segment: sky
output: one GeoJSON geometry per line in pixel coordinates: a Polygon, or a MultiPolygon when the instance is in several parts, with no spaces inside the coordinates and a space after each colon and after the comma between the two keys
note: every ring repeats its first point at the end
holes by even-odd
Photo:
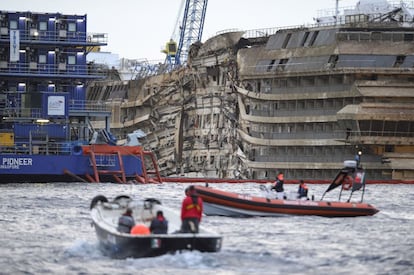
{"type": "MultiPolygon", "coordinates": [[[[160,52],[174,33],[177,20],[182,21],[178,15],[183,0],[1,0],[0,9],[8,11],[28,11],[32,12],[73,14],[82,15],[87,14],[87,32],[108,34],[108,45],[103,47],[100,51],[116,53],[121,57],[131,59],[146,59],[150,61],[165,59],[165,54],[160,52]]],[[[334,10],[336,1],[332,0],[208,0],[203,32],[202,42],[213,36],[218,32],[231,29],[244,30],[249,30],[310,24],[314,23],[313,19],[322,10],[334,10]]],[[[339,0],[339,7],[354,7],[358,0],[339,0]]]]}

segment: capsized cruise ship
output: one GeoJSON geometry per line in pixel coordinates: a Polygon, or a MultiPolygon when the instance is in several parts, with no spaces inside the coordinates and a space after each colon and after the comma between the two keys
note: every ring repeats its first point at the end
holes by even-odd
{"type": "Polygon", "coordinates": [[[394,3],[383,0],[361,0],[353,7],[326,11],[315,19],[314,24],[270,29],[224,32],[201,43],[194,43],[190,49],[186,66],[169,72],[128,81],[97,81],[88,87],[87,99],[104,102],[112,108],[111,130],[119,139],[138,128],[146,133],[144,147],[156,153],[162,176],[187,176],[250,179],[274,179],[278,171],[283,171],[287,179],[325,180],[333,178],[345,160],[358,157],[366,169],[368,181],[398,181],[414,179],[414,7],[402,1],[394,3]]]}

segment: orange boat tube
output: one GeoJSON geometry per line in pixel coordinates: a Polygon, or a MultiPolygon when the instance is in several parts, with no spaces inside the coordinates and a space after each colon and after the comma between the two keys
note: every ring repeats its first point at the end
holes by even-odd
{"type": "Polygon", "coordinates": [[[292,200],[270,199],[263,197],[258,197],[230,192],[219,190],[213,188],[201,186],[195,186],[197,194],[203,199],[204,205],[204,214],[209,215],[234,216],[269,216],[292,215],[311,215],[327,217],[346,217],[369,216],[375,215],[379,210],[368,203],[323,201],[301,200],[292,200]]]}

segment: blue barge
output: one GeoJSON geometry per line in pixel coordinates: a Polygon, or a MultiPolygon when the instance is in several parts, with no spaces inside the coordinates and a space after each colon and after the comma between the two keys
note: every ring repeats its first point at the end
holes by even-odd
{"type": "Polygon", "coordinates": [[[120,146],[110,132],[110,112],[104,103],[88,102],[86,98],[87,85],[91,80],[105,79],[104,73],[87,62],[87,54],[93,49],[107,44],[107,34],[87,33],[87,15],[70,15],[55,13],[11,12],[0,10],[0,171],[0,183],[17,182],[59,182],[82,181],[95,182],[106,181],[123,183],[133,179],[141,182],[160,181],[159,175],[154,155],[143,150],[141,146],[120,146]],[[152,170],[145,168],[148,157],[152,170]]]}

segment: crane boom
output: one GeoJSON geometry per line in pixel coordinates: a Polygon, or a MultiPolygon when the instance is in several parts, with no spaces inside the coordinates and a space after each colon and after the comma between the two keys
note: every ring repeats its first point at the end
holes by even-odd
{"type": "Polygon", "coordinates": [[[208,0],[187,0],[186,3],[182,22],[181,26],[180,37],[177,53],[175,60],[175,64],[179,65],[185,63],[187,59],[190,46],[197,41],[201,41],[203,30],[206,11],[207,5],[208,0]]]}
{"type": "MultiPolygon", "coordinates": [[[[185,8],[183,14],[182,11],[182,5],[180,9],[179,16],[182,14],[182,20],[180,26],[178,26],[180,35],[179,38],[178,47],[172,36],[171,41],[166,44],[166,48],[163,52],[167,54],[166,61],[169,65],[173,66],[178,66],[186,63],[190,46],[197,41],[201,41],[203,30],[208,0],[185,0],[185,8]]],[[[173,35],[178,31],[175,29],[173,35]]]]}

